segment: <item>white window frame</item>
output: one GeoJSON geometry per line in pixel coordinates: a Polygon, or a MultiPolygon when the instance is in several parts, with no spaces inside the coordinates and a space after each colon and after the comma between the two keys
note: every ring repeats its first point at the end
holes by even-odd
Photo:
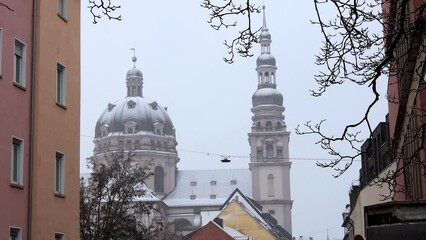
{"type": "Polygon", "coordinates": [[[57,14],[64,19],[68,18],[67,17],[67,0],[58,0],[57,3],[57,14]]]}
{"type": "Polygon", "coordinates": [[[26,77],[26,44],[22,41],[18,40],[20,39],[15,38],[14,52],[13,61],[14,68],[13,77],[13,83],[23,87],[25,87],[26,77]],[[19,70],[17,70],[17,66],[16,66],[18,61],[17,59],[18,55],[20,58],[20,66],[19,70]],[[21,49],[21,53],[17,55],[17,49],[21,49]],[[17,71],[19,71],[19,80],[17,74],[16,76],[17,71]]]}
{"type": "Polygon", "coordinates": [[[22,240],[22,228],[11,226],[10,228],[9,226],[9,240],[22,240]],[[17,237],[14,239],[10,236],[12,232],[12,231],[16,231],[17,233],[17,237]]]}
{"type": "Polygon", "coordinates": [[[24,141],[21,139],[16,137],[12,137],[11,148],[11,183],[15,185],[23,186],[23,166],[24,146],[24,141]],[[16,161],[16,180],[14,176],[15,174],[15,146],[18,146],[18,155],[16,161]]]}
{"type": "Polygon", "coordinates": [[[56,103],[62,106],[66,106],[66,67],[64,64],[57,62],[56,75],[56,103]]]}
{"type": "Polygon", "coordinates": [[[136,129],[137,123],[133,121],[129,121],[124,124],[125,126],[125,134],[135,134],[137,133],[136,129]]]}
{"type": "Polygon", "coordinates": [[[65,195],[65,156],[64,154],[60,152],[56,152],[55,155],[55,159],[54,184],[54,190],[55,194],[61,195],[65,195]]]}

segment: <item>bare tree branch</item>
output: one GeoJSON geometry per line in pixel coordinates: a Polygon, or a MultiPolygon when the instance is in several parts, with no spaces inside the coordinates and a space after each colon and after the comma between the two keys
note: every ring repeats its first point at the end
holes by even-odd
{"type": "Polygon", "coordinates": [[[0,7],[4,7],[10,11],[14,11],[12,8],[5,4],[1,2],[0,3],[0,7]]]}
{"type": "Polygon", "coordinates": [[[253,4],[248,0],[240,4],[235,3],[234,0],[227,0],[223,1],[223,5],[212,3],[214,0],[204,0],[200,6],[210,11],[210,18],[208,22],[213,29],[218,30],[225,28],[233,27],[237,26],[236,16],[245,16],[243,19],[247,28],[239,31],[238,35],[230,41],[225,40],[224,44],[228,50],[228,57],[224,57],[224,61],[230,64],[234,62],[235,52],[243,57],[250,57],[254,55],[250,51],[254,43],[258,43],[258,34],[261,29],[253,30],[252,21],[252,13],[260,13],[260,6],[253,4]]]}
{"type": "Polygon", "coordinates": [[[88,7],[93,17],[93,23],[95,24],[99,22],[97,21],[103,17],[101,16],[105,16],[110,20],[116,20],[121,21],[122,19],[121,15],[116,15],[115,11],[120,8],[122,7],[119,5],[114,4],[111,0],[88,0],[88,7]]]}

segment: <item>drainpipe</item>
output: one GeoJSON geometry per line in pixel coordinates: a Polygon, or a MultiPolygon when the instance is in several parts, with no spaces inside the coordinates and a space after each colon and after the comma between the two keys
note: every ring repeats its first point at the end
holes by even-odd
{"type": "Polygon", "coordinates": [[[33,146],[34,142],[34,118],[35,96],[35,76],[36,42],[36,29],[37,21],[36,23],[37,17],[37,0],[33,0],[33,15],[32,48],[32,60],[31,83],[31,96],[30,131],[30,147],[29,152],[30,150],[29,173],[29,188],[28,211],[28,230],[27,228],[28,234],[28,240],[31,240],[32,224],[32,196],[33,168],[34,150],[33,146]]]}

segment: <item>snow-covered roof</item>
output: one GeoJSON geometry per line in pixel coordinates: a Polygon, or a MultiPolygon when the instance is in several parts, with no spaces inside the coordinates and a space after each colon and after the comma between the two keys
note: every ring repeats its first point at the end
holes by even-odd
{"type": "Polygon", "coordinates": [[[208,206],[221,206],[229,197],[232,192],[237,188],[245,192],[250,197],[252,193],[251,176],[249,169],[219,169],[215,170],[185,170],[177,172],[177,187],[162,200],[168,207],[179,207],[208,206]]]}
{"type": "MultiPolygon", "coordinates": [[[[154,192],[144,184],[143,183],[142,188],[145,192],[144,195],[136,197],[135,198],[134,200],[136,201],[149,202],[156,202],[161,201],[160,199],[156,197],[154,192]]],[[[80,173],[80,177],[81,179],[82,177],[87,184],[88,179],[91,178],[91,173],[80,173]]]]}

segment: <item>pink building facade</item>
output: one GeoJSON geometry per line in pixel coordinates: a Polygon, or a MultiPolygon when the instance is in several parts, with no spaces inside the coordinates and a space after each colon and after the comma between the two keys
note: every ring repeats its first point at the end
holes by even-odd
{"type": "Polygon", "coordinates": [[[28,209],[30,193],[30,161],[31,113],[32,73],[32,44],[33,6],[31,1],[1,0],[7,6],[0,6],[0,132],[0,239],[8,239],[15,234],[22,239],[27,239],[29,214],[28,209]]]}
{"type": "Polygon", "coordinates": [[[80,0],[0,0],[0,159],[0,239],[11,240],[79,239],[79,154],[80,110],[80,0]]]}

